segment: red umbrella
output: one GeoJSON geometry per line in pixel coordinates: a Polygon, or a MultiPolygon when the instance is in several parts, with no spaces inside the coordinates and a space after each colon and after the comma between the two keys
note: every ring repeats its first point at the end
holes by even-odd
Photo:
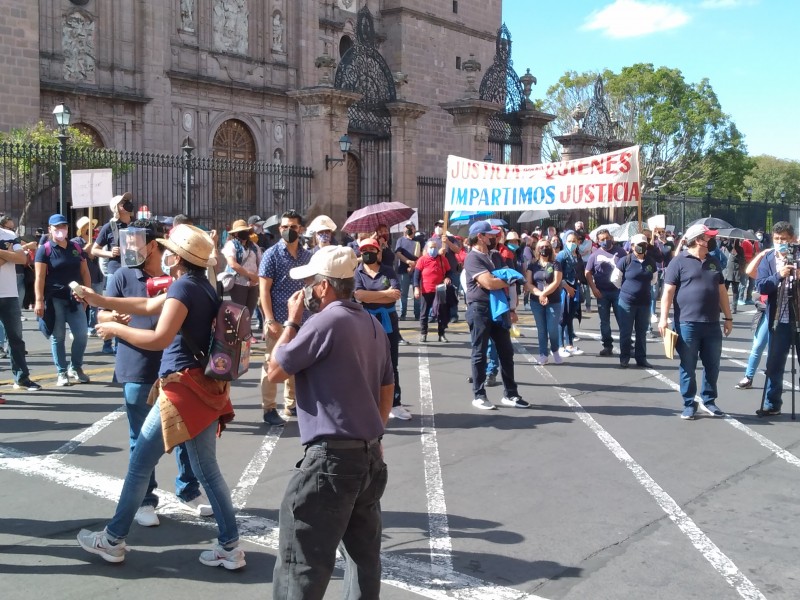
{"type": "Polygon", "coordinates": [[[349,233],[368,232],[374,232],[379,225],[385,225],[389,227],[409,220],[416,211],[400,202],[382,202],[376,204],[367,206],[353,212],[342,227],[342,230],[349,233]]]}

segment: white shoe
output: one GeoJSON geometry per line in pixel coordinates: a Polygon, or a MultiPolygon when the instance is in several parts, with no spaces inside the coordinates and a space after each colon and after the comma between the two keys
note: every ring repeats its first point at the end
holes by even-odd
{"type": "Polygon", "coordinates": [[[557,352],[553,354],[554,364],[559,365],[563,363],[563,355],[559,352],[557,352]]]}
{"type": "Polygon", "coordinates": [[[205,493],[201,492],[199,496],[189,501],[181,500],[181,503],[190,510],[199,516],[204,517],[208,517],[213,515],[213,510],[205,493]]]}
{"type": "Polygon", "coordinates": [[[63,386],[70,386],[71,384],[68,376],[66,372],[62,373],[58,373],[57,378],[57,383],[56,385],[60,387],[63,386]]]}
{"type": "Polygon", "coordinates": [[[549,356],[543,355],[539,355],[538,360],[538,364],[542,366],[546,365],[549,361],[549,356]]]}
{"type": "Polygon", "coordinates": [[[488,399],[478,397],[480,398],[475,398],[472,402],[473,406],[479,409],[484,410],[495,410],[496,408],[492,403],[488,401],[488,399]]]}
{"type": "Polygon", "coordinates": [[[579,356],[584,354],[584,351],[577,347],[573,347],[570,351],[571,356],[579,356]]]}
{"type": "Polygon", "coordinates": [[[395,418],[403,420],[409,420],[412,418],[412,414],[406,409],[402,406],[393,406],[390,411],[389,418],[395,418]]]}
{"type": "Polygon", "coordinates": [[[558,350],[558,352],[554,353],[554,355],[558,355],[560,357],[570,357],[572,353],[571,350],[570,350],[565,347],[563,347],[558,350]]]}
{"type": "Polygon", "coordinates": [[[654,314],[652,314],[650,320],[651,323],[653,324],[658,323],[659,319],[658,315],[654,314]]]}
{"type": "Polygon", "coordinates": [[[579,341],[582,339],[576,335],[574,337],[573,335],[573,340],[575,341],[579,341]]]}
{"type": "Polygon", "coordinates": [[[246,566],[245,554],[243,550],[237,547],[230,550],[226,550],[217,544],[212,547],[212,549],[202,552],[199,559],[201,563],[207,566],[222,566],[226,569],[231,570],[235,570],[246,566]]]}
{"type": "Polygon", "coordinates": [[[155,511],[155,507],[147,505],[145,506],[141,506],[137,511],[134,518],[139,525],[145,527],[155,527],[161,525],[158,516],[155,511]]]}

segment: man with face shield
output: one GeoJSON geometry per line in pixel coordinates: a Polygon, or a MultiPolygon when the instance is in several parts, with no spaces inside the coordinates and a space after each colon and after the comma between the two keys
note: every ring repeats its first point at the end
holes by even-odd
{"type": "MultiPolygon", "coordinates": [[[[148,298],[147,284],[149,279],[164,275],[161,265],[163,252],[156,240],[164,237],[165,231],[162,224],[152,220],[136,220],[120,232],[120,255],[122,259],[122,266],[109,281],[105,296],[112,298],[148,298]]],[[[144,350],[124,340],[119,345],[115,362],[114,381],[121,384],[129,426],[129,444],[132,453],[146,418],[151,409],[147,401],[150,390],[157,379],[163,351],[144,350]]],[[[178,468],[176,480],[176,494],[181,501],[199,515],[210,516],[212,511],[208,500],[201,491],[199,483],[192,470],[185,444],[176,446],[175,456],[178,468]]],[[[157,485],[154,470],[150,475],[147,491],[135,516],[136,522],[143,526],[156,526],[160,523],[155,511],[158,504],[158,497],[154,492],[157,485]]],[[[116,311],[101,310],[98,316],[98,323],[118,322],[137,329],[155,330],[159,315],[131,315],[121,314],[116,311]]]]}

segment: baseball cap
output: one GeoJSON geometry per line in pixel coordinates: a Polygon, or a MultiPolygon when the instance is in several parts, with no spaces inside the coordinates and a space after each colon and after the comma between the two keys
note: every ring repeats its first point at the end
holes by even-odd
{"type": "Polygon", "coordinates": [[[444,221],[443,220],[439,220],[434,224],[437,226],[444,225],[444,221]]]}
{"type": "Polygon", "coordinates": [[[631,237],[630,242],[631,246],[642,243],[647,243],[647,239],[645,235],[643,234],[636,234],[631,237]]]}
{"type": "Polygon", "coordinates": [[[259,225],[264,223],[264,219],[257,215],[253,215],[248,218],[247,223],[247,224],[251,226],[254,225],[259,225]]]}
{"type": "Polygon", "coordinates": [[[127,200],[131,200],[133,195],[129,192],[123,193],[125,194],[115,196],[109,201],[109,206],[112,211],[121,203],[127,200]]]}
{"type": "Polygon", "coordinates": [[[710,229],[706,226],[702,224],[696,224],[689,227],[685,233],[684,238],[687,242],[694,240],[702,235],[706,235],[712,237],[717,235],[717,230],[710,229]]]}
{"type": "Polygon", "coordinates": [[[480,234],[495,235],[499,234],[499,230],[495,230],[488,222],[489,221],[478,221],[472,224],[469,229],[469,237],[475,236],[480,234]]]}
{"type": "Polygon", "coordinates": [[[369,247],[374,248],[378,251],[380,251],[379,243],[375,239],[371,238],[365,238],[359,242],[359,250],[364,253],[364,249],[369,247]]]}
{"type": "Polygon", "coordinates": [[[352,249],[346,246],[324,246],[314,254],[308,264],[291,269],[289,274],[292,279],[300,280],[319,275],[340,279],[353,278],[358,261],[352,249]]]}
{"type": "Polygon", "coordinates": [[[58,214],[54,214],[49,218],[48,223],[49,226],[54,226],[63,225],[68,223],[67,219],[64,215],[58,214]]]}

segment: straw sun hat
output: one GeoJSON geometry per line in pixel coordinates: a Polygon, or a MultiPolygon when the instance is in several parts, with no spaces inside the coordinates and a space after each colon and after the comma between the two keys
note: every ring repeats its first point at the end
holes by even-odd
{"type": "Polygon", "coordinates": [[[231,228],[228,232],[230,234],[235,234],[241,232],[247,231],[252,232],[254,228],[244,220],[240,219],[233,222],[231,228]]]}
{"type": "Polygon", "coordinates": [[[168,239],[158,238],[157,242],[180,257],[197,266],[204,267],[211,267],[216,265],[216,259],[210,256],[214,248],[214,244],[210,236],[195,226],[182,223],[171,230],[168,239]]]}

